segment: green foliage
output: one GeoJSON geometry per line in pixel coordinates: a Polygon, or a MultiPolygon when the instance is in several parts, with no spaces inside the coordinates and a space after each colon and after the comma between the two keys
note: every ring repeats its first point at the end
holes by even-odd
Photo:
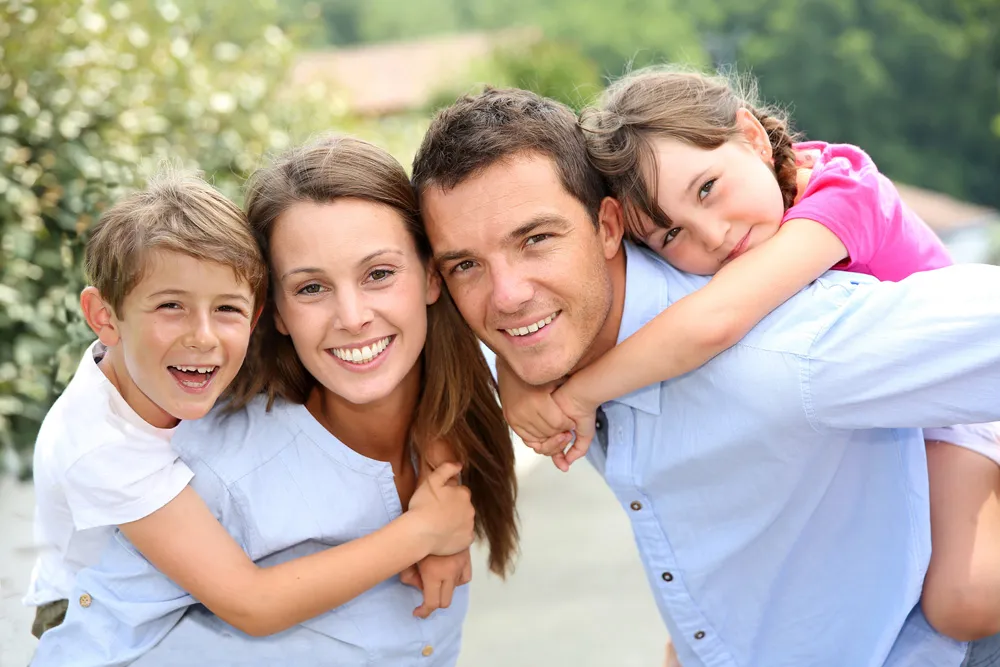
{"type": "Polygon", "coordinates": [[[13,447],[25,464],[42,417],[75,368],[84,346],[93,337],[79,316],[78,295],[83,285],[81,258],[87,231],[103,210],[165,160],[201,169],[224,192],[237,199],[243,176],[255,166],[265,152],[280,149],[318,130],[338,127],[367,136],[408,159],[422,129],[418,123],[397,121],[391,126],[365,125],[344,115],[344,105],[323,90],[285,91],[281,86],[292,51],[287,35],[275,25],[281,16],[276,0],[245,0],[240,3],[207,3],[181,0],[135,3],[65,0],[0,0],[0,231],[0,449],[13,447]]]}

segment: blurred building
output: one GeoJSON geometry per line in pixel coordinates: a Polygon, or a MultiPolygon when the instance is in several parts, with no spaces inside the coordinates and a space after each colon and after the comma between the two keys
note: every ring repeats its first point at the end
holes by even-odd
{"type": "Polygon", "coordinates": [[[932,228],[948,247],[955,261],[977,263],[996,262],[1000,249],[996,244],[1000,236],[1000,211],[994,209],[965,202],[944,194],[912,186],[896,183],[897,188],[905,203],[932,228]]]}
{"type": "Polygon", "coordinates": [[[294,64],[290,76],[290,84],[295,87],[321,82],[342,93],[354,112],[366,116],[382,116],[423,110],[443,91],[462,88],[475,80],[475,66],[486,60],[498,49],[526,48],[543,39],[541,31],[533,28],[489,32],[475,32],[438,36],[416,40],[369,44],[356,47],[302,53],[294,64]]]}

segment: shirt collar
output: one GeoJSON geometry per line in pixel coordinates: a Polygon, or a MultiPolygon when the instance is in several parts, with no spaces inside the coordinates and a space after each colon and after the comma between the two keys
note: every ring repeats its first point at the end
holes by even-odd
{"type": "MultiPolygon", "coordinates": [[[[626,280],[624,304],[617,345],[633,334],[666,308],[668,304],[667,295],[666,264],[651,252],[625,240],[622,245],[626,255],[626,280]]],[[[613,401],[653,415],[659,415],[661,406],[660,399],[661,383],[656,383],[632,392],[613,401]]]]}

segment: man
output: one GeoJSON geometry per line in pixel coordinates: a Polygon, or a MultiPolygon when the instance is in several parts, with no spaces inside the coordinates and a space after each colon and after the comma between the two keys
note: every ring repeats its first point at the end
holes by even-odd
{"type": "MultiPolygon", "coordinates": [[[[1000,420],[1000,267],[964,266],[918,275],[897,284],[832,271],[763,320],[741,343],[698,370],[607,403],[599,414],[597,439],[587,455],[627,511],[653,592],[684,666],[757,667],[973,666],[1000,664],[996,636],[970,645],[940,636],[925,621],[918,604],[930,550],[926,462],[921,432],[916,427],[1000,420]]],[[[517,376],[533,386],[555,382],[601,355],[707,279],[683,274],[623,239],[621,209],[587,161],[584,140],[569,109],[523,90],[491,90],[462,99],[436,116],[415,159],[413,176],[436,262],[465,321],[517,376]]]]}

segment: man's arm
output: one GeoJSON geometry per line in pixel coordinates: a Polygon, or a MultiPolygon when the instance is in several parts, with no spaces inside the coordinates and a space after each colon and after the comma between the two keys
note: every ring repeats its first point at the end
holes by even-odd
{"type": "Polygon", "coordinates": [[[981,265],[961,265],[912,275],[899,283],[883,282],[820,287],[814,289],[846,290],[839,309],[823,327],[803,359],[802,388],[806,412],[816,427],[847,429],[929,427],[1000,420],[1000,267],[981,265]]]}

